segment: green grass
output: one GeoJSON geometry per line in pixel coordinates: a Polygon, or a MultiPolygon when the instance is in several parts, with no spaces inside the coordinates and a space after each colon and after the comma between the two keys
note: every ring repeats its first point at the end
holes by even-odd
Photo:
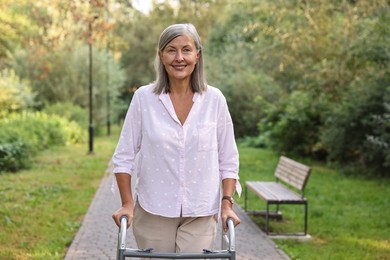
{"type": "Polygon", "coordinates": [[[0,259],[63,259],[65,253],[78,229],[103,176],[108,163],[111,157],[117,141],[117,134],[110,138],[106,137],[95,138],[94,155],[87,155],[88,148],[86,143],[61,147],[55,147],[40,153],[31,169],[13,173],[0,173],[0,259]]]}
{"type": "MultiPolygon", "coordinates": [[[[95,139],[95,155],[87,155],[87,144],[82,144],[53,148],[40,154],[33,168],[17,173],[5,173],[0,175],[0,259],[63,259],[65,253],[79,227],[104,173],[117,141],[117,133],[110,138],[104,137],[95,139]]],[[[276,240],[277,244],[293,259],[390,259],[390,180],[359,177],[347,177],[336,171],[319,164],[305,160],[303,163],[313,166],[313,170],[306,189],[306,196],[309,201],[309,234],[314,238],[310,241],[304,242],[276,240]]],[[[250,148],[240,146],[240,174],[242,186],[248,180],[274,180],[273,174],[278,161],[278,155],[266,150],[250,148]]],[[[283,213],[283,222],[271,221],[272,231],[301,231],[303,227],[303,206],[281,206],[283,213]]],[[[249,192],[249,209],[264,209],[265,204],[249,192]]],[[[265,220],[258,216],[255,221],[262,228],[265,220]]],[[[244,201],[243,196],[236,201],[243,207],[244,201]]]]}
{"type": "MultiPolygon", "coordinates": [[[[304,243],[292,240],[274,240],[292,259],[390,259],[390,179],[376,179],[364,177],[348,177],[335,170],[327,168],[323,165],[305,160],[303,163],[312,166],[312,174],[306,187],[305,194],[309,202],[309,233],[313,239],[304,243]]],[[[273,175],[279,156],[265,150],[243,147],[239,147],[240,153],[240,176],[243,187],[246,180],[253,180],[274,181],[273,175]]],[[[281,209],[283,213],[283,221],[270,221],[271,232],[294,232],[303,231],[303,206],[283,205],[281,209]]],[[[249,209],[265,209],[265,204],[249,191],[249,209]]],[[[253,217],[254,221],[263,229],[265,221],[264,217],[253,217]]],[[[244,196],[236,200],[244,208],[244,196]]]]}

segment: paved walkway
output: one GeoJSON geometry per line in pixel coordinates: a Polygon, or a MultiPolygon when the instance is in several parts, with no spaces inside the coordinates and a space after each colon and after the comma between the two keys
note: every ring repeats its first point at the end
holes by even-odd
{"type": "MultiPolygon", "coordinates": [[[[117,239],[117,235],[118,229],[112,220],[111,215],[120,205],[120,199],[118,194],[114,195],[111,192],[112,176],[108,169],[105,174],[81,226],[64,259],[67,260],[102,259],[115,259],[116,255],[117,239]]],[[[236,252],[237,260],[256,260],[265,259],[270,260],[289,259],[276,245],[273,241],[266,236],[248,217],[241,208],[236,207],[236,211],[242,222],[236,229],[236,252]]],[[[137,248],[131,228],[128,231],[126,247],[137,248]]],[[[218,235],[219,240],[216,245],[221,245],[220,235],[218,235]]]]}

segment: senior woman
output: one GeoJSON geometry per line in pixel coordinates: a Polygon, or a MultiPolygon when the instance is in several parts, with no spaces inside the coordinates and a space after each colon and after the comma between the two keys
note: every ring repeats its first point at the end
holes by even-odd
{"type": "Polygon", "coordinates": [[[239,224],[240,220],[232,209],[234,191],[241,192],[241,187],[238,181],[238,153],[235,141],[232,120],[223,94],[216,88],[207,85],[203,69],[202,47],[199,35],[192,24],[175,24],[168,27],[161,33],[158,44],[155,65],[157,77],[155,82],[141,87],[134,93],[113,158],[114,172],[120,193],[122,205],[113,215],[114,220],[119,227],[121,216],[125,215],[132,222],[134,235],[139,248],[152,248],[159,252],[200,252],[203,248],[213,249],[219,213],[222,220],[225,232],[227,218],[233,218],[235,225],[239,224]],[[134,199],[131,188],[131,181],[136,181],[134,199]],[[136,180],[131,179],[134,172],[137,176],[136,180]]]}

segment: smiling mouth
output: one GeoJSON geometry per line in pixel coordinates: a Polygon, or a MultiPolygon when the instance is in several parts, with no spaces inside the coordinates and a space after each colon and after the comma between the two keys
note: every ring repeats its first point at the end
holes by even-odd
{"type": "Polygon", "coordinates": [[[185,65],[172,65],[173,68],[179,70],[181,70],[185,68],[187,66],[185,65]]]}

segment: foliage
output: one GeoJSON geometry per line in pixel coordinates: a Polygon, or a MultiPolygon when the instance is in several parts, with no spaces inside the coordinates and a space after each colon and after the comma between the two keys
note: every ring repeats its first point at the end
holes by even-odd
{"type": "Polygon", "coordinates": [[[74,121],[84,129],[87,129],[88,125],[88,112],[83,108],[70,102],[64,102],[62,103],[57,103],[46,105],[42,112],[49,115],[56,115],[66,119],[71,122],[74,121]]]}
{"type": "Polygon", "coordinates": [[[0,147],[0,172],[3,171],[10,171],[15,172],[21,169],[26,168],[29,166],[29,159],[27,151],[26,146],[22,141],[13,141],[15,142],[5,143],[1,142],[0,147]]]}
{"type": "MultiPolygon", "coordinates": [[[[30,79],[32,88],[37,94],[37,98],[42,102],[41,106],[48,105],[60,102],[70,102],[85,109],[89,108],[89,68],[88,59],[89,51],[87,47],[83,46],[74,46],[74,50],[64,49],[51,53],[28,51],[20,51],[15,57],[15,67],[19,75],[24,77],[30,79]]],[[[95,49],[93,53],[93,83],[94,121],[98,127],[105,122],[105,116],[107,113],[107,99],[109,94],[110,104],[117,104],[118,89],[123,85],[124,75],[118,64],[108,52],[95,49]]]]}
{"type": "MultiPolygon", "coordinates": [[[[265,102],[260,90],[264,86],[259,79],[252,81],[253,89],[240,87],[244,94],[258,96],[251,99],[234,98],[232,89],[237,85],[225,84],[227,99],[239,103],[246,102],[245,107],[258,107],[254,109],[241,109],[232,117],[236,123],[247,113],[253,115],[253,111],[257,109],[260,117],[257,121],[262,139],[278,152],[331,160],[346,164],[351,163],[371,169],[379,175],[389,171],[387,160],[384,154],[388,154],[386,139],[388,129],[383,123],[381,128],[374,127],[378,122],[382,122],[386,117],[385,103],[383,97],[389,81],[389,51],[390,31],[387,25],[390,21],[389,2],[382,0],[371,1],[369,5],[366,1],[262,1],[250,0],[231,3],[225,10],[209,35],[208,48],[214,61],[212,67],[220,66],[227,69],[241,63],[239,74],[247,78],[253,78],[257,75],[266,74],[278,89],[272,102],[265,102]],[[351,113],[340,113],[340,111],[356,111],[355,116],[364,116],[358,119],[363,127],[353,127],[354,133],[350,134],[346,129],[350,128],[348,123],[354,120],[351,113]],[[368,97],[372,105],[360,104],[368,97]],[[366,97],[356,98],[356,93],[364,93],[366,97]],[[346,156],[336,156],[335,149],[331,144],[338,146],[337,154],[346,156]],[[350,142],[358,145],[353,147],[347,146],[350,142]],[[241,61],[231,57],[242,57],[241,61]]],[[[219,74],[220,82],[228,83],[238,77],[234,72],[227,70],[219,74]]],[[[253,134],[253,126],[238,123],[245,128],[236,135],[253,134]]],[[[244,78],[239,78],[239,82],[245,82],[244,78]]],[[[240,105],[230,104],[239,108],[240,105]]]]}
{"type": "Polygon", "coordinates": [[[390,89],[388,86],[384,98],[384,107],[385,113],[377,115],[372,115],[371,118],[367,123],[372,129],[372,134],[366,136],[365,145],[367,149],[367,155],[373,155],[368,158],[371,166],[375,164],[376,166],[385,170],[390,167],[390,89]],[[374,161],[377,160],[377,162],[374,161]]]}
{"type": "Polygon", "coordinates": [[[3,71],[0,71],[0,118],[3,117],[9,113],[22,111],[27,110],[33,107],[34,103],[35,94],[32,92],[31,88],[27,82],[22,80],[17,76],[13,70],[8,70],[4,69],[3,71]]]}
{"type": "Polygon", "coordinates": [[[41,113],[23,113],[21,114],[12,114],[0,120],[0,145],[1,149],[0,166],[1,171],[16,171],[26,167],[33,156],[38,152],[56,145],[65,145],[73,143],[82,142],[85,134],[81,128],[75,122],[71,122],[58,116],[41,113]]]}
{"type": "Polygon", "coordinates": [[[37,95],[38,104],[40,109],[48,104],[60,102],[71,102],[84,108],[88,106],[89,67],[88,60],[88,44],[92,45],[93,51],[93,75],[94,103],[99,105],[94,107],[94,120],[96,131],[104,123],[109,113],[112,118],[116,119],[118,108],[124,106],[117,102],[118,88],[122,87],[124,78],[123,70],[119,66],[117,53],[111,52],[110,43],[114,45],[119,37],[110,33],[114,25],[113,17],[108,16],[115,1],[70,1],[65,0],[41,1],[28,1],[22,0],[14,1],[2,0],[1,5],[0,19],[5,22],[5,28],[1,22],[0,30],[5,32],[0,38],[0,45],[4,37],[4,43],[15,43],[13,48],[6,49],[7,54],[3,57],[4,62],[0,61],[0,68],[4,66],[13,67],[18,75],[24,80],[29,81],[32,89],[37,95]],[[24,30],[20,24],[28,24],[29,30],[24,30]],[[107,107],[109,102],[111,106],[109,112],[107,107]],[[10,37],[17,34],[19,37],[10,37]]]}
{"type": "Polygon", "coordinates": [[[257,124],[263,115],[265,115],[265,111],[258,108],[260,103],[272,106],[277,106],[279,97],[281,94],[280,86],[271,78],[261,71],[255,71],[250,64],[250,53],[244,52],[236,52],[237,47],[233,47],[227,50],[226,54],[222,56],[214,56],[210,53],[206,52],[207,58],[206,69],[209,80],[212,84],[221,89],[226,97],[233,120],[236,137],[250,136],[254,136],[258,134],[257,124]]]}
{"type": "Polygon", "coordinates": [[[388,122],[388,112],[390,72],[390,48],[388,44],[390,40],[390,29],[384,25],[390,22],[389,6],[386,10],[378,10],[376,16],[357,24],[359,33],[366,35],[357,40],[354,44],[350,54],[358,68],[356,77],[348,84],[349,89],[345,91],[339,103],[335,104],[326,118],[326,126],[323,132],[324,143],[327,147],[331,158],[343,162],[352,162],[358,166],[362,166],[369,172],[384,175],[388,175],[390,168],[388,155],[390,151],[389,127],[388,122]]]}
{"type": "Polygon", "coordinates": [[[3,63],[6,63],[7,57],[18,47],[27,45],[26,36],[31,35],[37,31],[37,27],[32,24],[31,21],[24,13],[23,6],[29,1],[23,0],[1,0],[0,3],[0,70],[3,69],[3,63]]]}
{"type": "Polygon", "coordinates": [[[320,129],[321,115],[320,107],[314,105],[313,98],[307,92],[299,91],[294,91],[287,100],[283,101],[278,108],[271,107],[272,111],[268,110],[267,118],[263,118],[263,122],[259,123],[259,128],[262,133],[268,133],[267,139],[269,145],[277,150],[289,155],[293,154],[298,155],[310,155],[318,159],[323,159],[324,153],[324,149],[319,137],[318,133],[320,129]]]}
{"type": "Polygon", "coordinates": [[[209,84],[220,88],[226,96],[235,126],[236,137],[258,136],[255,143],[267,146],[283,153],[316,158],[346,165],[350,164],[360,167],[365,171],[371,169],[378,174],[389,172],[388,101],[385,93],[388,87],[390,68],[389,64],[390,58],[390,3],[386,0],[360,1],[338,0],[321,1],[255,0],[153,1],[153,7],[147,15],[134,9],[131,1],[75,1],[57,0],[49,1],[1,0],[0,5],[0,47],[0,68],[12,67],[26,85],[30,85],[40,109],[52,104],[69,102],[86,109],[88,105],[88,44],[93,45],[94,120],[98,132],[109,116],[114,120],[123,118],[134,89],[154,81],[154,69],[155,47],[160,33],[168,24],[191,22],[197,27],[203,41],[206,71],[209,84]],[[356,98],[354,93],[364,93],[365,97],[356,98]],[[355,133],[349,134],[345,129],[353,129],[355,133]],[[108,103],[113,104],[108,113],[108,103]],[[369,106],[360,103],[369,101],[369,106]]]}
{"type": "Polygon", "coordinates": [[[329,153],[330,159],[339,161],[343,163],[351,161],[361,164],[366,167],[369,171],[382,173],[384,176],[389,169],[390,164],[389,157],[390,150],[389,127],[389,111],[388,104],[390,88],[382,84],[375,85],[371,84],[371,89],[362,88],[358,93],[356,90],[345,96],[341,103],[335,107],[330,116],[327,117],[329,126],[323,132],[323,139],[329,153]]]}

